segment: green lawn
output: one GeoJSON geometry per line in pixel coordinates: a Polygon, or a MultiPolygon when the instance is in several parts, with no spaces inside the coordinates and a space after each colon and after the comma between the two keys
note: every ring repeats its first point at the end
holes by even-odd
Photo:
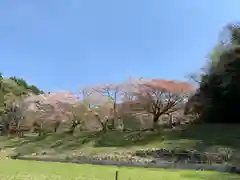
{"type": "Polygon", "coordinates": [[[133,151],[144,148],[176,148],[176,147],[184,149],[189,148],[198,150],[202,152],[220,153],[231,152],[232,156],[231,162],[239,166],[240,166],[240,135],[239,131],[240,127],[239,125],[197,125],[182,131],[175,130],[173,131],[163,130],[159,132],[108,132],[105,134],[97,133],[93,134],[87,133],[78,133],[73,136],[64,134],[52,134],[42,137],[10,138],[0,137],[0,148],[9,151],[13,150],[25,155],[36,153],[47,152],[47,155],[57,157],[63,157],[81,154],[85,154],[85,155],[97,153],[107,153],[133,151]]]}
{"type": "MultiPolygon", "coordinates": [[[[96,133],[78,133],[73,136],[59,133],[55,134],[50,134],[43,137],[30,136],[23,138],[14,138],[0,137],[0,158],[13,153],[19,152],[24,155],[30,155],[33,153],[39,153],[38,155],[34,154],[33,156],[46,156],[62,158],[71,155],[85,154],[86,155],[98,153],[109,153],[132,151],[144,148],[188,148],[195,149],[203,152],[212,152],[219,153],[231,151],[233,156],[231,162],[240,166],[240,140],[239,125],[196,125],[182,131],[176,130],[172,131],[166,130],[162,130],[158,132],[107,132],[106,134],[96,133]],[[46,155],[43,155],[39,152],[46,152],[46,155]]],[[[26,179],[39,180],[50,179],[69,180],[73,179],[104,180],[114,179],[115,171],[119,168],[115,167],[67,164],[57,163],[51,163],[5,160],[0,160],[0,180],[17,179],[17,180],[26,179]]],[[[219,173],[215,172],[208,172],[180,171],[153,169],[129,168],[120,168],[119,180],[148,180],[187,179],[200,180],[208,179],[212,180],[216,179],[223,180],[235,180],[240,179],[240,176],[219,173]]]]}
{"type": "Polygon", "coordinates": [[[101,166],[85,165],[81,165],[62,163],[57,163],[41,162],[31,161],[9,160],[0,160],[0,180],[115,180],[115,173],[118,169],[119,173],[119,180],[173,180],[171,179],[185,180],[235,180],[239,179],[239,176],[235,175],[213,172],[203,171],[180,171],[154,169],[134,168],[120,168],[112,166],[101,166]]]}

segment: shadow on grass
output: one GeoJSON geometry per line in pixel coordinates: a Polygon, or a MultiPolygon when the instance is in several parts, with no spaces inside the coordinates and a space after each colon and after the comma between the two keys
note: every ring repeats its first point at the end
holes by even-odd
{"type": "Polygon", "coordinates": [[[196,144],[196,148],[200,150],[204,150],[209,147],[212,146],[221,146],[228,147],[234,149],[239,149],[240,147],[240,134],[239,132],[240,128],[240,124],[236,125],[230,125],[220,124],[216,125],[210,124],[203,124],[199,125],[192,125],[181,131],[175,131],[175,133],[170,133],[166,134],[167,138],[169,139],[176,140],[183,139],[196,140],[196,142],[200,142],[196,144]]]}
{"type": "Polygon", "coordinates": [[[137,146],[146,145],[147,143],[161,139],[161,133],[157,132],[142,132],[138,131],[130,132],[110,131],[106,133],[101,132],[81,134],[77,136],[73,137],[66,142],[66,139],[61,141],[66,143],[59,144],[59,148],[61,145],[61,149],[73,149],[78,148],[91,142],[91,146],[96,147],[126,147],[137,146]]]}
{"type": "Polygon", "coordinates": [[[35,137],[34,136],[30,137],[16,138],[9,138],[5,140],[9,140],[10,143],[4,146],[6,148],[12,148],[16,147],[23,146],[26,144],[32,143],[36,143],[42,141],[44,141],[45,140],[47,136],[43,136],[37,137],[39,136],[35,137]]]}
{"type": "Polygon", "coordinates": [[[159,132],[143,132],[139,131],[131,132],[124,132],[114,131],[109,134],[103,134],[95,143],[95,147],[127,147],[135,145],[138,146],[145,145],[154,141],[160,141],[161,139],[161,133],[159,132]]]}
{"type": "Polygon", "coordinates": [[[59,134],[58,133],[54,134],[48,134],[44,136],[38,137],[35,136],[22,138],[5,139],[5,145],[2,140],[4,148],[16,148],[17,152],[23,154],[27,154],[37,152],[35,151],[49,150],[53,149],[57,151],[73,150],[78,149],[85,145],[91,147],[125,147],[138,146],[145,145],[153,141],[159,141],[161,138],[161,133],[157,132],[142,132],[138,131],[130,132],[110,131],[106,133],[100,132],[93,132],[95,133],[87,132],[83,132],[77,135],[72,135],[63,133],[59,134]]]}
{"type": "Polygon", "coordinates": [[[203,152],[224,153],[228,153],[232,154],[233,158],[233,162],[238,162],[239,165],[240,163],[240,134],[239,132],[240,128],[240,124],[230,124],[232,125],[226,124],[200,124],[198,125],[191,125],[185,128],[184,130],[167,133],[166,136],[169,140],[175,141],[179,140],[180,141],[184,139],[195,142],[192,148],[203,152]]]}
{"type": "Polygon", "coordinates": [[[152,144],[156,143],[158,146],[162,143],[172,143],[172,147],[181,146],[184,148],[184,144],[191,142],[190,147],[196,149],[200,151],[215,151],[214,147],[215,148],[221,147],[225,150],[229,149],[233,150],[238,151],[240,150],[240,135],[239,131],[240,127],[240,124],[236,125],[227,125],[223,124],[215,125],[192,125],[187,127],[182,130],[163,129],[159,131],[136,131],[126,132],[114,131],[110,131],[106,133],[98,132],[93,133],[85,132],[87,133],[82,133],[76,136],[64,135],[65,134],[57,135],[53,135],[50,139],[50,137],[43,141],[56,141],[56,139],[62,141],[62,144],[58,146],[62,148],[67,148],[77,146],[79,147],[90,142],[91,142],[93,147],[122,147],[139,146],[143,146],[148,144],[152,144]]]}

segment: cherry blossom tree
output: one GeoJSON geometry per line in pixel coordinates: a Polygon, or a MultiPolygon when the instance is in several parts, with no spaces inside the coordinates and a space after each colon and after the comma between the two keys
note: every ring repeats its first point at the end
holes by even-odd
{"type": "Polygon", "coordinates": [[[101,126],[104,131],[107,129],[106,125],[111,121],[111,127],[108,128],[115,128],[116,128],[116,124],[121,124],[120,120],[121,115],[119,109],[118,111],[119,104],[120,104],[128,99],[134,98],[132,97],[134,96],[128,92],[132,91],[131,87],[132,89],[133,87],[133,83],[129,80],[122,83],[114,84],[105,84],[93,86],[83,88],[82,87],[80,92],[82,100],[81,100],[88,108],[88,116],[93,115],[97,120],[101,126]]]}
{"type": "Polygon", "coordinates": [[[126,101],[130,101],[134,99],[135,97],[134,91],[135,93],[138,88],[139,83],[140,84],[141,79],[134,79],[130,78],[125,81],[121,83],[115,84],[105,84],[97,86],[91,87],[90,89],[94,92],[95,100],[97,96],[97,98],[101,103],[99,104],[104,104],[108,109],[109,107],[109,111],[105,111],[109,113],[108,116],[107,120],[111,120],[111,125],[113,129],[116,128],[116,122],[119,126],[121,124],[122,126],[121,117],[123,112],[125,111],[121,111],[119,107],[121,107],[120,105],[126,101]]]}
{"type": "Polygon", "coordinates": [[[22,106],[22,111],[27,115],[31,114],[32,117],[35,117],[31,120],[26,122],[27,121],[23,122],[27,124],[32,124],[39,133],[40,136],[42,134],[44,125],[46,124],[46,126],[53,125],[55,133],[57,130],[62,121],[71,121],[73,122],[72,118],[74,113],[73,110],[79,103],[79,99],[72,93],[68,92],[59,92],[55,93],[47,93],[39,95],[34,95],[30,96],[24,100],[24,102],[22,106]],[[72,116],[69,115],[71,114],[72,116]]]}
{"type": "Polygon", "coordinates": [[[169,115],[170,119],[169,123],[172,124],[172,120],[171,115],[174,112],[178,111],[179,109],[186,100],[187,99],[189,94],[193,89],[191,85],[186,83],[178,82],[174,81],[158,80],[154,80],[147,82],[139,86],[138,92],[135,93],[137,98],[138,104],[140,104],[144,110],[145,111],[151,114],[152,114],[153,120],[153,126],[154,126],[158,123],[159,119],[162,115],[169,115]]]}
{"type": "Polygon", "coordinates": [[[92,87],[82,87],[79,94],[81,103],[85,106],[86,110],[85,109],[84,115],[88,121],[91,121],[96,120],[98,125],[100,126],[102,131],[106,132],[108,128],[107,127],[109,120],[111,108],[108,99],[104,96],[103,96],[92,87]]]}

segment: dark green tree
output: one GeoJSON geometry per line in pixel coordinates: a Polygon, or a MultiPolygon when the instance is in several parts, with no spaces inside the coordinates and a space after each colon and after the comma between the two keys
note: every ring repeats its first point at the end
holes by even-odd
{"type": "Polygon", "coordinates": [[[3,77],[1,71],[0,74],[0,116],[3,114],[5,106],[4,103],[4,99],[3,84],[3,77]]]}
{"type": "Polygon", "coordinates": [[[199,93],[203,95],[200,97],[205,99],[204,103],[201,107],[202,118],[205,122],[212,123],[238,123],[239,121],[240,115],[239,111],[240,107],[240,26],[237,24],[230,24],[225,27],[223,34],[227,34],[227,38],[220,41],[221,51],[215,51],[214,59],[211,63],[209,69],[206,74],[203,75],[201,80],[199,89],[199,93]]]}

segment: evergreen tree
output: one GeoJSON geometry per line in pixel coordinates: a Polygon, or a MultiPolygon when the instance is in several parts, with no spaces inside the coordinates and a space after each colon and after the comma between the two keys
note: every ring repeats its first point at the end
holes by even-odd
{"type": "Polygon", "coordinates": [[[234,25],[228,25],[225,30],[229,35],[228,39],[221,44],[223,48],[218,56],[215,56],[214,64],[212,63],[208,73],[204,75],[200,84],[200,93],[204,94],[204,98],[208,100],[204,107],[202,111],[204,121],[211,123],[235,123],[239,122],[240,114],[239,112],[240,108],[240,45],[240,26],[234,25]]]}

